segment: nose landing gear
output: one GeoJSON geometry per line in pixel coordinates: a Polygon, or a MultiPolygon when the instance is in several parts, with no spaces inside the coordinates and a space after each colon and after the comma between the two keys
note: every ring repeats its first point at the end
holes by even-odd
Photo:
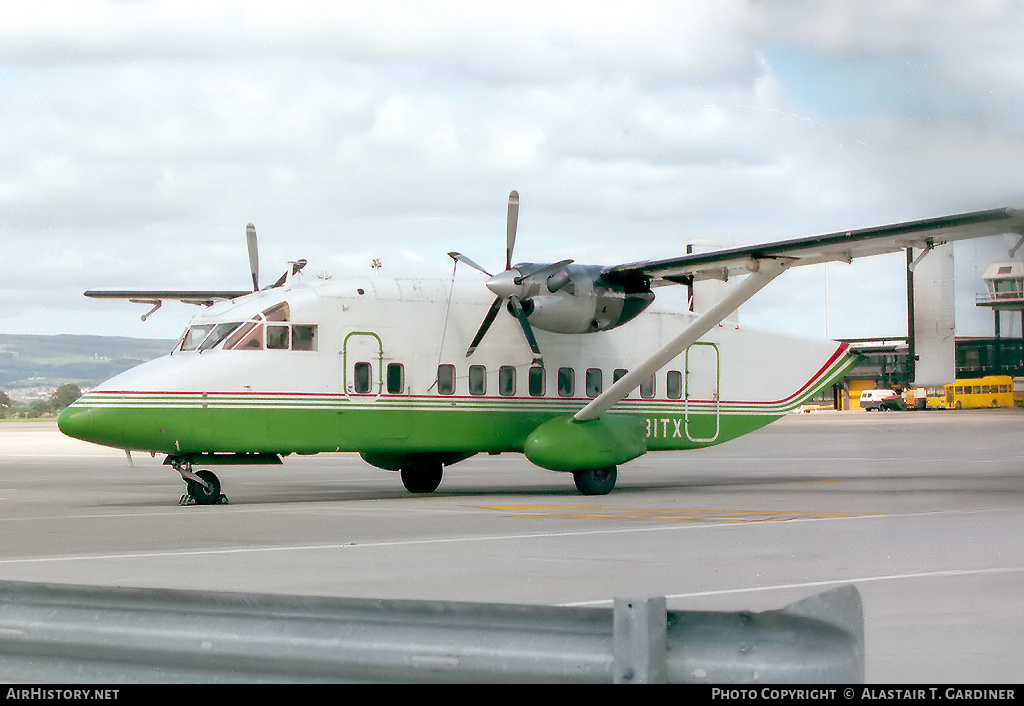
{"type": "Polygon", "coordinates": [[[205,505],[228,504],[228,498],[221,493],[220,481],[212,471],[206,470],[193,471],[191,462],[185,461],[172,461],[172,465],[186,483],[187,492],[179,499],[179,505],[185,506],[192,505],[205,505]]]}

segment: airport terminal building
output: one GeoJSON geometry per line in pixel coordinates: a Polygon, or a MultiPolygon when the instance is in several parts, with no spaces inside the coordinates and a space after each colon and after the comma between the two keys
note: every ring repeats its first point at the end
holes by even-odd
{"type": "MultiPolygon", "coordinates": [[[[983,278],[987,290],[977,296],[976,305],[992,309],[993,315],[993,337],[954,337],[955,380],[975,379],[987,376],[1009,376],[1014,379],[1018,403],[1024,399],[1024,338],[1000,335],[1010,317],[1020,319],[1020,330],[1024,333],[1024,261],[994,262],[987,269],[983,278]]],[[[848,375],[843,389],[833,391],[836,409],[856,409],[861,390],[884,389],[902,390],[912,386],[917,376],[916,362],[920,359],[914,333],[913,279],[908,284],[908,336],[867,339],[843,339],[865,357],[860,365],[848,375]]]]}

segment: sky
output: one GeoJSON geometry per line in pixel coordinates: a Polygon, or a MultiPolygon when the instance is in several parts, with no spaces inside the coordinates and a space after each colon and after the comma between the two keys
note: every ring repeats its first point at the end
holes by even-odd
{"type": "MultiPolygon", "coordinates": [[[[145,306],[85,299],[83,290],[106,288],[243,289],[250,284],[244,226],[257,224],[263,282],[275,280],[289,261],[306,258],[312,271],[340,276],[451,276],[453,249],[496,271],[503,265],[506,203],[512,188],[521,194],[516,261],[612,264],[680,255],[688,243],[734,246],[1024,203],[1024,0],[778,0],[738,0],[450,2],[41,0],[4,7],[0,32],[0,333],[96,334],[175,339],[197,309],[170,303],[144,323],[145,306]]],[[[817,337],[851,338],[906,335],[905,259],[896,255],[789,271],[742,308],[742,324],[817,337]]],[[[992,335],[992,314],[974,305],[986,264],[1006,258],[1014,236],[957,244],[957,335],[992,335]]],[[[456,278],[484,282],[481,275],[460,267],[456,278]]],[[[1002,334],[1021,335],[1019,319],[1002,334]]]]}

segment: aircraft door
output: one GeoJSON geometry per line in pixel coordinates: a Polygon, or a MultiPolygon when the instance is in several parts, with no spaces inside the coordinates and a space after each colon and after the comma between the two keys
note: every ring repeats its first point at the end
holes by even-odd
{"type": "Polygon", "coordinates": [[[719,351],[715,343],[696,342],[685,351],[685,428],[688,439],[695,442],[712,442],[717,439],[720,431],[720,403],[719,396],[720,374],[720,360],[719,351]]]}
{"type": "Polygon", "coordinates": [[[381,451],[392,448],[410,436],[416,426],[414,415],[388,404],[388,400],[395,400],[394,390],[388,390],[394,380],[388,380],[389,367],[385,365],[382,339],[377,333],[366,331],[352,331],[345,336],[342,346],[342,383],[345,395],[351,403],[338,411],[336,430],[346,441],[350,448],[381,451]]]}
{"type": "Polygon", "coordinates": [[[383,387],[383,350],[381,338],[373,332],[354,331],[346,334],[343,345],[343,361],[342,382],[345,395],[350,397],[354,396],[373,395],[375,399],[381,395],[383,387]]]}

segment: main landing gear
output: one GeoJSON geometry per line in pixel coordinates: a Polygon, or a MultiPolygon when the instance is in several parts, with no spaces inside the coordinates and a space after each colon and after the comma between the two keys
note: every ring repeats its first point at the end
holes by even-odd
{"type": "Polygon", "coordinates": [[[584,495],[605,495],[611,492],[615,485],[617,477],[617,470],[615,466],[605,468],[582,471],[577,471],[573,473],[575,484],[580,493],[584,495]]]}
{"type": "MultiPolygon", "coordinates": [[[[434,492],[440,485],[443,474],[443,463],[439,460],[427,458],[409,461],[399,469],[404,487],[410,492],[417,494],[428,494],[434,492]]],[[[584,495],[606,495],[614,489],[617,478],[617,470],[615,466],[604,468],[573,472],[574,482],[579,492],[584,495]]]]}
{"type": "Polygon", "coordinates": [[[212,471],[206,470],[192,471],[192,463],[185,461],[173,461],[171,465],[179,472],[186,484],[187,492],[179,499],[179,505],[185,506],[190,505],[205,505],[228,504],[228,498],[221,493],[220,481],[212,471]]]}
{"type": "Polygon", "coordinates": [[[409,492],[419,494],[433,493],[441,483],[443,472],[443,463],[438,460],[422,460],[407,464],[400,469],[401,478],[404,486],[409,492]]]}

